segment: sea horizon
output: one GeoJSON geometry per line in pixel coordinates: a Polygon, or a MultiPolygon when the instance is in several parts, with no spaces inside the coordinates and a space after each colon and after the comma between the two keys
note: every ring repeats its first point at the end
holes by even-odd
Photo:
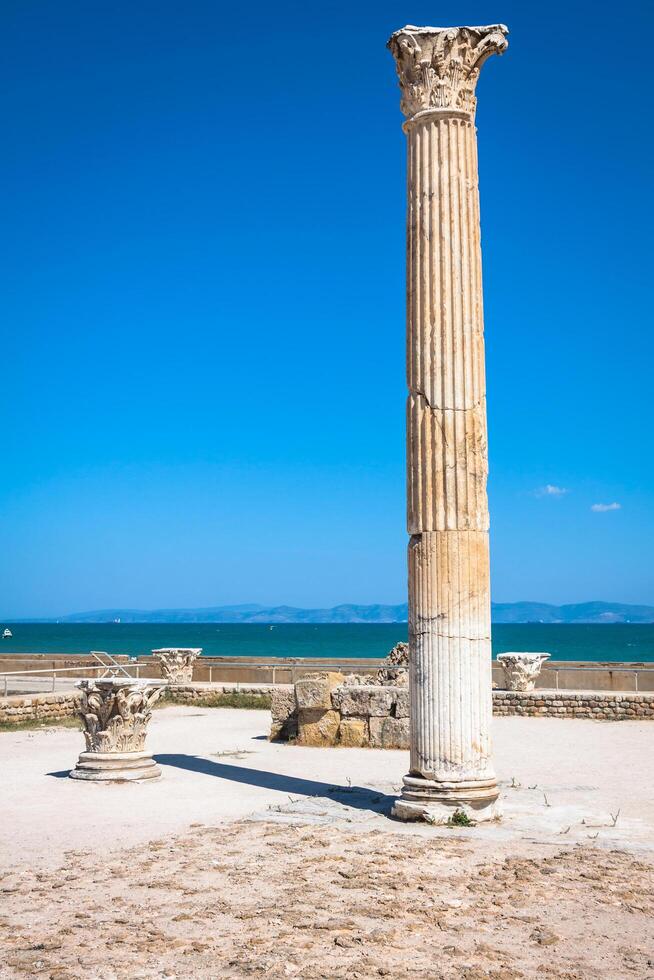
{"type": "MultiPolygon", "coordinates": [[[[6,617],[0,623],[47,624],[104,624],[111,623],[134,624],[189,624],[204,625],[220,623],[225,625],[246,624],[276,625],[287,624],[321,625],[326,624],[399,624],[408,622],[408,603],[343,603],[329,607],[301,607],[288,604],[268,605],[249,603],[218,606],[143,609],[126,607],[112,607],[46,617],[40,616],[6,617]]],[[[597,600],[560,604],[521,600],[510,602],[491,602],[491,619],[494,624],[604,624],[627,623],[654,624],[654,605],[613,602],[597,600]]]]}
{"type": "MultiPolygon", "coordinates": [[[[0,642],[0,653],[7,655],[45,654],[58,655],[82,655],[94,650],[117,655],[146,656],[159,647],[201,647],[205,656],[268,658],[383,658],[396,643],[407,639],[407,622],[391,623],[303,624],[147,623],[11,623],[11,636],[0,642]]],[[[508,651],[549,652],[553,660],[654,663],[654,624],[576,624],[544,623],[495,624],[491,627],[493,657],[508,651]]]]}

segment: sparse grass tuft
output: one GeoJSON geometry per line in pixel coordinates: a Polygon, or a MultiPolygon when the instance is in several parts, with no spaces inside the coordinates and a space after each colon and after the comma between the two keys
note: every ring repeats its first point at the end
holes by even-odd
{"type": "Polygon", "coordinates": [[[233,708],[267,710],[271,709],[271,698],[268,694],[256,695],[237,692],[223,693],[209,693],[200,698],[187,699],[178,695],[174,692],[166,691],[154,707],[176,704],[180,704],[191,707],[218,708],[233,708]]]}
{"type": "Polygon", "coordinates": [[[81,730],[81,720],[75,716],[69,716],[57,719],[23,719],[15,721],[0,721],[0,732],[28,731],[33,730],[68,728],[76,728],[81,730]]]}

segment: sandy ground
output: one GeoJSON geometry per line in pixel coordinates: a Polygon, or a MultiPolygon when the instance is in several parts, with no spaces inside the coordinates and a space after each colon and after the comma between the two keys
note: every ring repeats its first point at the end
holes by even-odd
{"type": "Polygon", "coordinates": [[[495,720],[496,764],[503,778],[503,823],[456,831],[396,823],[387,813],[407,766],[407,753],[348,749],[318,750],[267,743],[267,712],[170,707],[155,712],[148,743],[165,771],[162,780],[148,784],[94,785],[65,778],[82,746],[75,730],[0,733],[0,795],[3,831],[0,843],[0,977],[47,976],[55,978],[174,977],[466,977],[654,978],[654,814],[652,724],[501,718],[495,720]]]}

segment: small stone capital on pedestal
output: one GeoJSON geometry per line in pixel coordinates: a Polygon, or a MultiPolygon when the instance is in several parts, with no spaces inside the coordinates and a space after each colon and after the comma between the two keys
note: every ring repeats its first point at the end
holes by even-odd
{"type": "Polygon", "coordinates": [[[158,777],[162,772],[145,749],[145,738],[154,703],[166,687],[161,681],[145,682],[126,677],[109,677],[82,681],[77,685],[80,689],[80,703],[78,711],[83,723],[86,751],[81,753],[77,766],[70,774],[72,778],[92,780],[115,780],[120,781],[158,777]]]}
{"type": "Polygon", "coordinates": [[[503,53],[508,46],[506,25],[498,24],[489,26],[440,28],[407,26],[393,33],[388,42],[388,46],[395,59],[400,88],[402,93],[401,108],[408,122],[424,113],[457,115],[473,120],[476,104],[475,89],[481,66],[490,55],[503,53]]]}
{"type": "Polygon", "coordinates": [[[509,652],[498,655],[497,660],[503,669],[507,690],[524,692],[533,690],[535,686],[535,681],[541,671],[543,663],[550,658],[550,653],[524,653],[509,652]]]}
{"type": "Polygon", "coordinates": [[[163,677],[171,684],[186,684],[192,681],[194,661],[202,654],[202,648],[160,648],[152,651],[153,657],[159,661],[163,677]]]}

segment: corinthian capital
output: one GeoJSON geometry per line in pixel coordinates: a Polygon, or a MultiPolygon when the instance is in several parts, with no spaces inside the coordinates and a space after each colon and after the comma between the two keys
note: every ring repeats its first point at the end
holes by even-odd
{"type": "Polygon", "coordinates": [[[401,109],[408,119],[425,110],[448,110],[468,114],[472,119],[476,108],[475,88],[481,66],[490,55],[503,53],[508,45],[506,38],[508,31],[503,24],[489,26],[441,28],[407,26],[391,35],[388,46],[394,56],[402,95],[401,109]]]}

